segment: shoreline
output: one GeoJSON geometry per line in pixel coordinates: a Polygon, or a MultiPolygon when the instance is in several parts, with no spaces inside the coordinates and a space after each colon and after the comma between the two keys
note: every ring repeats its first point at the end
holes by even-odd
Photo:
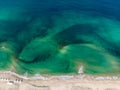
{"type": "Polygon", "coordinates": [[[120,75],[112,75],[114,76],[110,75],[89,75],[85,74],[71,75],[44,75],[36,74],[33,76],[28,76],[27,74],[25,75],[20,75],[14,72],[10,71],[0,71],[0,75],[4,74],[3,75],[5,74],[17,77],[18,78],[20,78],[24,80],[48,80],[57,79],[61,80],[76,79],[80,79],[87,80],[85,79],[92,80],[116,80],[120,81],[120,75]]]}
{"type": "Polygon", "coordinates": [[[68,75],[52,76],[37,76],[37,75],[33,77],[22,76],[10,71],[0,71],[0,90],[120,90],[120,76],[95,76],[82,74],[78,75],[68,75]]]}

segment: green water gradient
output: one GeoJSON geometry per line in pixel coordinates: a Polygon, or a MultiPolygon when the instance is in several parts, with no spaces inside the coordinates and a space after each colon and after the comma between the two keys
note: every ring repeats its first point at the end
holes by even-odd
{"type": "Polygon", "coordinates": [[[42,15],[42,14],[36,17],[34,17],[30,15],[25,15],[25,11],[19,10],[15,12],[12,10],[3,9],[1,10],[0,11],[0,70],[10,70],[16,72],[20,74],[25,74],[23,73],[27,72],[32,75],[37,74],[35,73],[46,74],[77,74],[80,67],[81,66],[85,67],[84,68],[84,73],[89,74],[114,74],[116,75],[120,73],[120,45],[119,47],[120,39],[120,22],[116,20],[113,18],[107,18],[99,16],[91,15],[90,13],[82,12],[64,11],[57,13],[58,14],[47,16],[49,15],[42,15]]]}

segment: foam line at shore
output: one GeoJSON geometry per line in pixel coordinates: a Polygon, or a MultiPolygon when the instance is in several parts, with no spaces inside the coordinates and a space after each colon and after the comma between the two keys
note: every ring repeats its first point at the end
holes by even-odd
{"type": "Polygon", "coordinates": [[[14,77],[25,80],[49,80],[56,79],[61,80],[76,79],[91,80],[99,81],[100,80],[118,80],[119,81],[120,80],[120,76],[107,76],[109,75],[105,76],[95,76],[82,74],[76,75],[67,75],[53,76],[47,76],[49,75],[43,76],[42,75],[36,76],[32,76],[30,77],[17,74],[15,72],[7,71],[0,71],[0,75],[4,75],[5,78],[5,75],[13,76],[14,77]]]}

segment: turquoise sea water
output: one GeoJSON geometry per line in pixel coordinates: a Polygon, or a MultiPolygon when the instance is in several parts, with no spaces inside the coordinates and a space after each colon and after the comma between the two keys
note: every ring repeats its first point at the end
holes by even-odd
{"type": "Polygon", "coordinates": [[[120,14],[120,1],[118,0],[114,1],[114,0],[59,0],[6,0],[2,1],[0,1],[0,70],[10,70],[22,74],[26,72],[30,74],[34,74],[38,73],[43,74],[77,74],[80,67],[83,66],[84,68],[84,73],[89,74],[109,74],[116,75],[120,73],[120,14]]]}

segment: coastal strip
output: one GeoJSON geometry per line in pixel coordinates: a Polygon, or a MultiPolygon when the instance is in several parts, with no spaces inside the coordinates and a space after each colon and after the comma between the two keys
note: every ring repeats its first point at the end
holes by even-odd
{"type": "Polygon", "coordinates": [[[77,75],[67,75],[51,76],[47,76],[49,75],[44,76],[37,74],[35,76],[29,77],[31,76],[25,76],[28,74],[21,76],[23,75],[16,74],[15,72],[7,71],[0,71],[0,90],[120,90],[120,76],[97,76],[81,74],[77,75]]]}

